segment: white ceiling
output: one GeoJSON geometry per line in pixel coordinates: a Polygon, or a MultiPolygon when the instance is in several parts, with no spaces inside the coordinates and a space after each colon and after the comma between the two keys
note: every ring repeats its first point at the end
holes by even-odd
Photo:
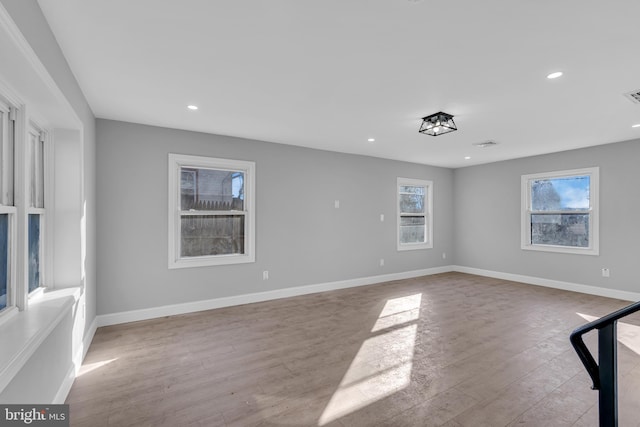
{"type": "Polygon", "coordinates": [[[451,167],[462,166],[640,138],[640,105],[631,103],[623,94],[640,88],[640,0],[630,0],[248,0],[38,0],[43,11],[96,117],[105,118],[451,167]],[[459,131],[437,137],[418,134],[421,117],[442,110],[454,115],[459,131]],[[485,149],[473,147],[473,143],[495,140],[499,145],[485,149]],[[564,71],[563,78],[546,80],[548,72],[564,71]],[[187,104],[199,105],[198,112],[187,111],[187,104]]]}

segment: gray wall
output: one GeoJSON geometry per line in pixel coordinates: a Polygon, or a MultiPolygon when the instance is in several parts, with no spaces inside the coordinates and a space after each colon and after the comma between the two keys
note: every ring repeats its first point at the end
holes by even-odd
{"type": "Polygon", "coordinates": [[[455,217],[454,245],[456,252],[456,265],[529,276],[634,292],[640,292],[640,284],[635,267],[639,259],[640,225],[638,218],[640,207],[638,164],[640,157],[640,140],[625,142],[489,164],[454,170],[454,195],[455,217]],[[521,174],[600,166],[600,256],[595,256],[551,253],[520,250],[521,174]],[[611,278],[600,277],[603,266],[611,269],[611,278]]]}
{"type": "MultiPolygon", "coordinates": [[[[84,269],[79,268],[85,276],[76,275],[82,282],[74,281],[74,286],[84,284],[84,295],[78,303],[84,308],[67,312],[65,319],[61,321],[41,344],[0,396],[0,402],[17,402],[36,401],[42,403],[52,402],[57,393],[62,391],[61,384],[73,368],[73,358],[82,356],[82,338],[89,335],[91,325],[96,316],[96,252],[95,237],[96,226],[95,217],[95,118],[60,49],[40,9],[36,0],[0,0],[3,7],[7,10],[25,38],[66,98],[82,123],[82,130],[78,145],[76,162],[80,160],[82,165],[73,164],[71,168],[80,169],[81,183],[74,187],[76,192],[79,186],[83,191],[83,200],[79,201],[75,214],[83,219],[86,225],[85,254],[80,253],[80,240],[74,241],[76,247],[71,251],[84,258],[74,261],[78,266],[82,263],[84,269]]],[[[56,169],[65,166],[56,164],[56,169]]],[[[54,254],[54,272],[56,259],[54,254]]]]}
{"type": "Polygon", "coordinates": [[[452,170],[421,165],[206,134],[98,119],[97,124],[98,264],[98,314],[104,314],[314,284],[430,268],[449,264],[450,259],[442,260],[442,251],[452,255],[452,170]],[[255,161],[257,181],[256,263],[248,264],[169,270],[167,266],[168,240],[168,203],[167,174],[169,153],[176,153],[255,161]],[[396,248],[396,180],[397,176],[434,180],[434,249],[398,252],[396,248]],[[270,270],[270,280],[262,281],[262,270],[270,270]],[[335,199],[340,200],[340,209],[333,208],[335,199]],[[385,267],[379,267],[379,258],[385,258],[385,267]],[[385,214],[385,222],[379,222],[380,214],[385,214]]]}
{"type": "Polygon", "coordinates": [[[82,142],[83,178],[82,186],[84,190],[84,219],[86,223],[86,254],[84,260],[84,280],[86,300],[86,332],[96,315],[96,252],[95,237],[96,233],[95,160],[95,118],[43,14],[36,0],[0,0],[2,4],[9,13],[32,48],[68,101],[83,124],[82,142]]]}

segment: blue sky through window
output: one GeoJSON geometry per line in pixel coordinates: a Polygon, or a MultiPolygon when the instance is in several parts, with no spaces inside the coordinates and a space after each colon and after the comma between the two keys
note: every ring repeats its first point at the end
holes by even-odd
{"type": "Polygon", "coordinates": [[[232,198],[238,198],[244,201],[244,174],[240,172],[235,172],[232,176],[232,198]]]}
{"type": "Polygon", "coordinates": [[[588,209],[590,204],[589,202],[590,194],[589,195],[590,180],[590,176],[578,176],[576,177],[552,179],[551,182],[554,188],[560,197],[562,208],[569,209],[588,209]]]}
{"type": "Polygon", "coordinates": [[[588,209],[590,206],[590,176],[586,175],[577,176],[539,179],[532,182],[532,206],[533,210],[577,210],[588,209]]]}

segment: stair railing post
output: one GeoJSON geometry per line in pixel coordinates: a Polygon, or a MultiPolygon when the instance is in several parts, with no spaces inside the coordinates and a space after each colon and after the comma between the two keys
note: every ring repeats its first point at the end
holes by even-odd
{"type": "Polygon", "coordinates": [[[600,386],[599,391],[599,413],[600,427],[618,427],[617,384],[617,334],[616,329],[617,321],[614,321],[598,330],[598,359],[600,386]]]}

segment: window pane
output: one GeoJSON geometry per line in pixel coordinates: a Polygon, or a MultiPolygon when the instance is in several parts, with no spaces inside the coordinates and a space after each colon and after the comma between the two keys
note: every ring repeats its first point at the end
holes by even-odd
{"type": "Polygon", "coordinates": [[[5,187],[6,185],[5,180],[5,176],[12,175],[12,171],[7,170],[10,163],[7,161],[5,152],[6,150],[5,146],[8,142],[8,135],[6,135],[8,123],[8,115],[4,111],[0,110],[0,204],[7,205],[6,200],[5,187]]]}
{"type": "Polygon", "coordinates": [[[30,132],[30,180],[29,185],[30,195],[30,206],[40,208],[44,207],[44,150],[43,143],[40,139],[40,134],[36,132],[30,132]]]}
{"type": "Polygon", "coordinates": [[[190,257],[216,255],[245,254],[244,242],[245,215],[218,215],[212,216],[196,215],[194,216],[181,216],[181,257],[190,257]]]}
{"type": "Polygon", "coordinates": [[[425,225],[426,221],[424,216],[413,216],[409,217],[400,217],[400,243],[425,243],[425,225]]]}
{"type": "MultiPolygon", "coordinates": [[[[400,201],[399,201],[401,213],[425,213],[425,194],[399,194],[400,201]]],[[[420,187],[412,187],[415,188],[422,188],[420,187]]]]}
{"type": "Polygon", "coordinates": [[[7,304],[8,281],[9,253],[9,214],[0,214],[0,310],[6,308],[7,304]]]}
{"type": "Polygon", "coordinates": [[[29,292],[31,292],[40,286],[40,215],[36,214],[30,214],[28,224],[28,257],[29,255],[28,264],[28,278],[29,292]]]}
{"type": "Polygon", "coordinates": [[[419,186],[400,186],[400,193],[409,193],[425,195],[425,187],[419,186]]]}
{"type": "Polygon", "coordinates": [[[586,175],[584,176],[578,176],[533,180],[531,183],[531,205],[533,211],[566,210],[577,210],[588,209],[590,206],[590,176],[586,175]]]}
{"type": "Polygon", "coordinates": [[[4,111],[0,110],[0,204],[7,206],[13,206],[13,177],[14,157],[13,128],[12,123],[9,119],[8,111],[4,111]]]}
{"type": "Polygon", "coordinates": [[[180,187],[181,201],[181,210],[215,210],[219,211],[230,210],[244,210],[244,172],[197,168],[181,168],[181,183],[180,187]]]}
{"type": "Polygon", "coordinates": [[[589,247],[589,214],[533,214],[531,217],[531,244],[540,244],[575,247],[589,247]]]}

